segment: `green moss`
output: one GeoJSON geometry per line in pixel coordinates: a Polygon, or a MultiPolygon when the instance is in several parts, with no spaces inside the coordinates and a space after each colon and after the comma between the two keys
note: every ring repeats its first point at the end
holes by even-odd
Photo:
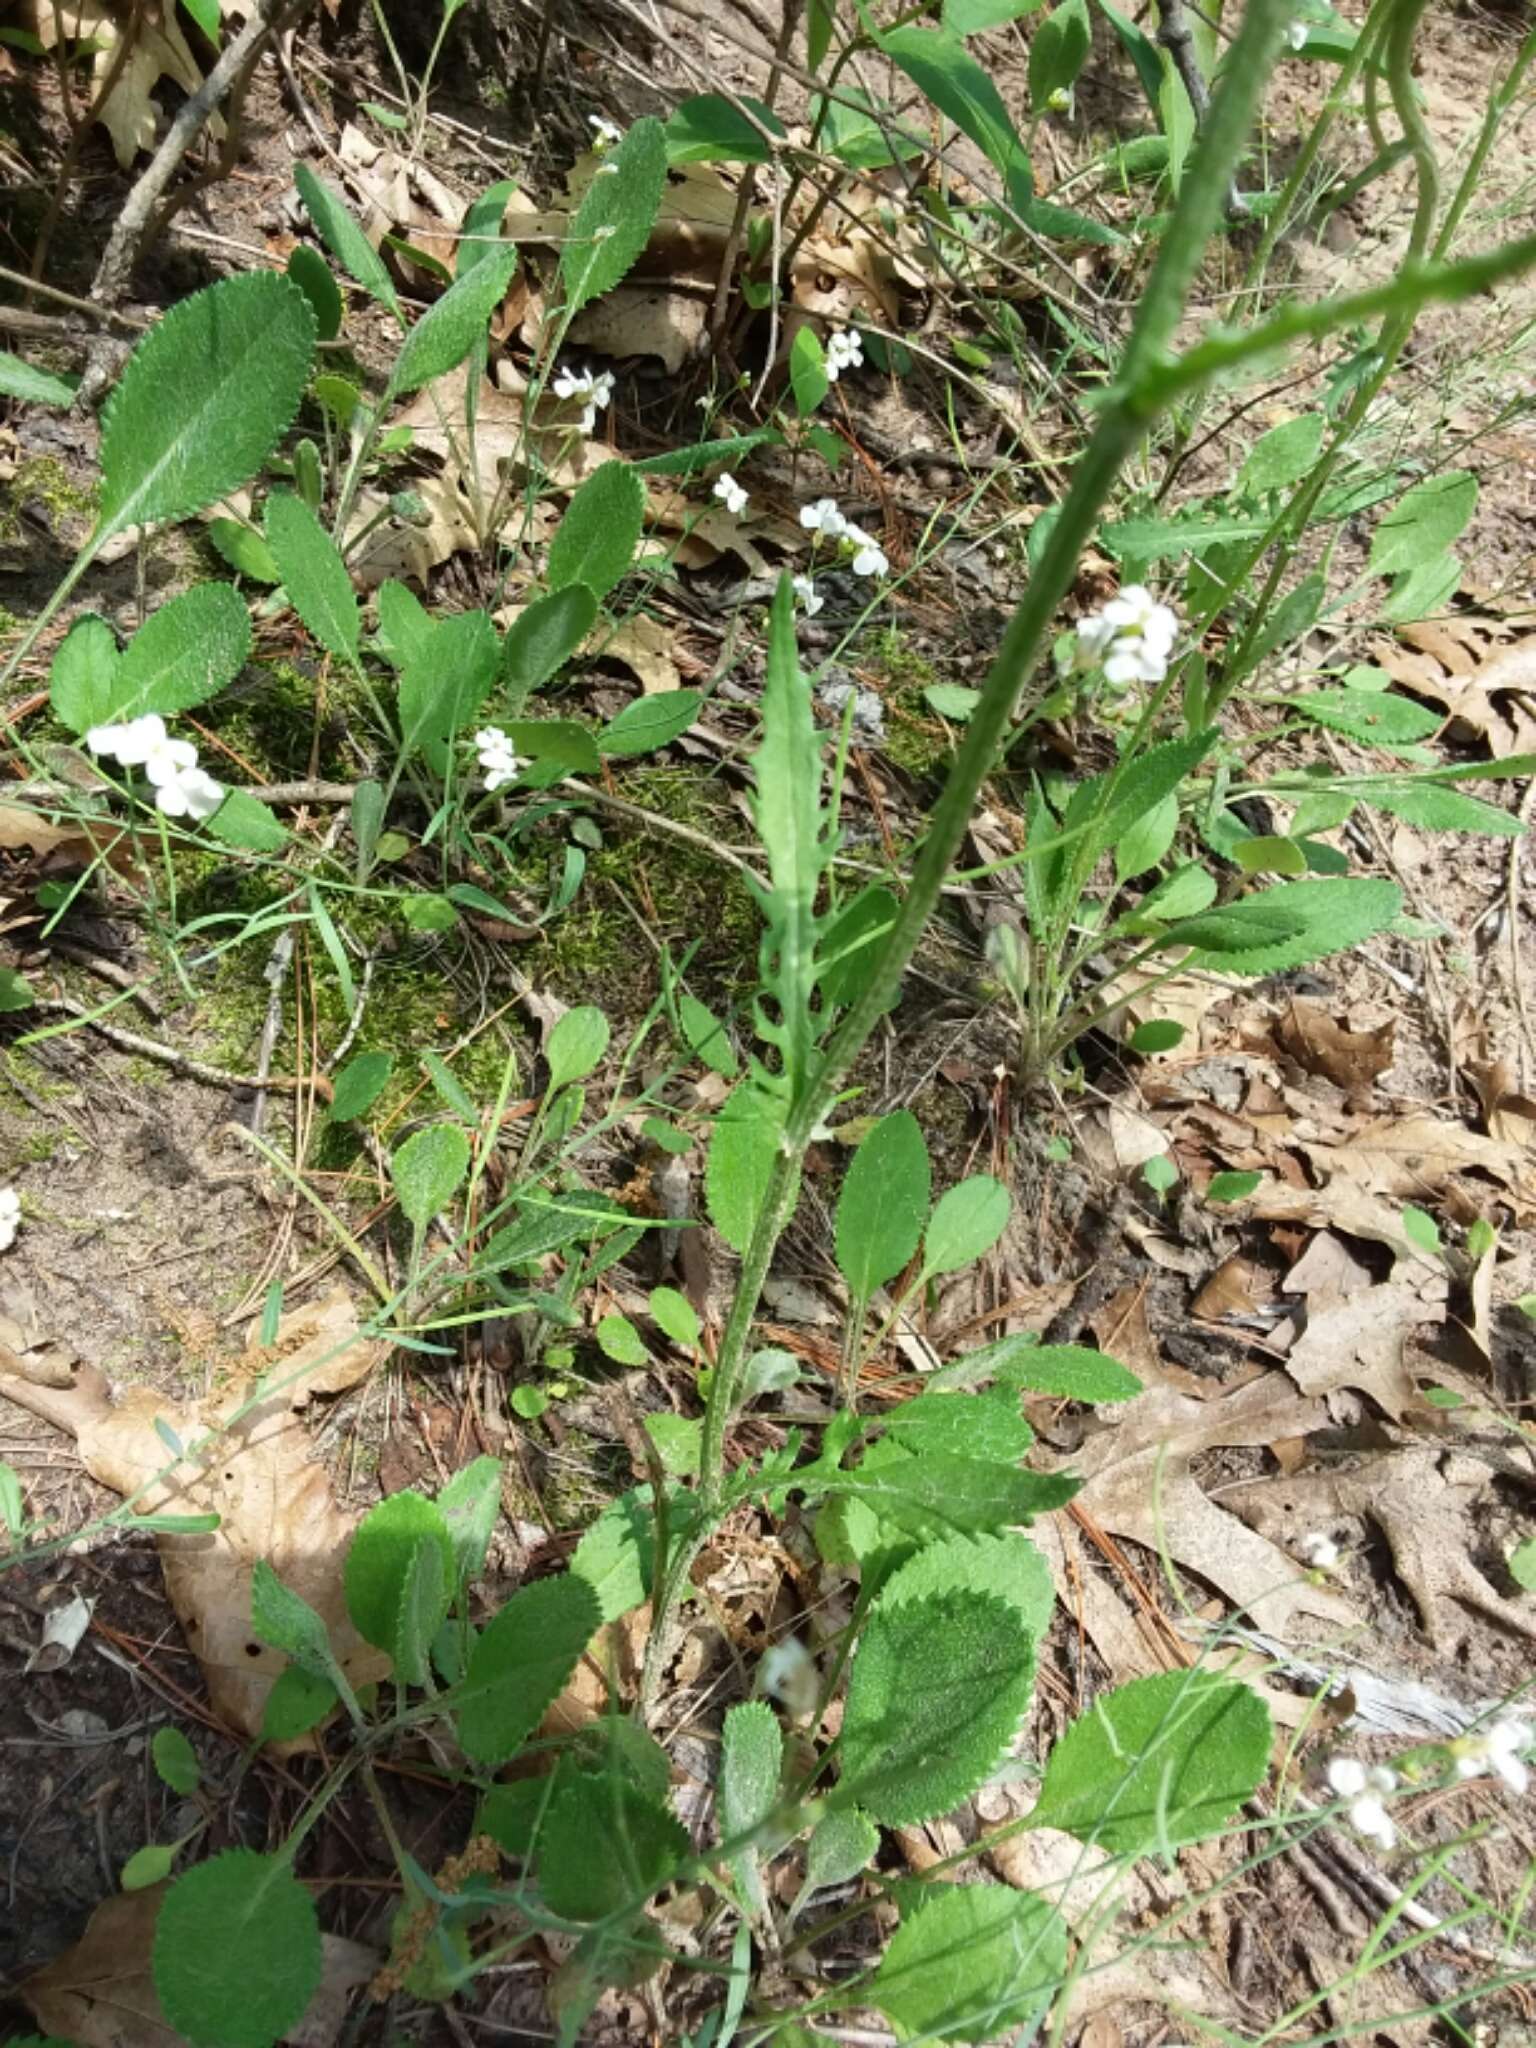
{"type": "Polygon", "coordinates": [[[922,692],[941,679],[931,661],[908,646],[898,628],[893,625],[869,635],[862,651],[885,679],[881,694],[885,705],[888,759],[917,779],[929,776],[948,763],[952,748],[945,726],[928,708],[922,692]]]}
{"type": "Polygon", "coordinates": [[[22,462],[0,492],[0,542],[14,544],[22,535],[21,507],[30,502],[41,502],[47,514],[50,531],[66,538],[72,523],[89,524],[94,515],[96,496],[94,489],[76,484],[59,458],[39,455],[22,462]]]}

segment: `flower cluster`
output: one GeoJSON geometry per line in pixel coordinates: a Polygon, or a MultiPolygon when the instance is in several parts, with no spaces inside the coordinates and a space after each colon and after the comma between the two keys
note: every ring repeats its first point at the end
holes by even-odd
{"type": "Polygon", "coordinates": [[[889,574],[889,560],[877,541],[865,529],[845,517],[833,498],[823,498],[801,508],[800,525],[820,538],[844,541],[852,548],[851,568],[856,575],[863,577],[880,577],[889,574]]]}
{"type": "Polygon", "coordinates": [[[1128,585],[1099,612],[1079,620],[1077,630],[1080,660],[1086,664],[1100,662],[1107,682],[1122,687],[1136,682],[1155,683],[1163,680],[1180,624],[1172,609],[1156,601],[1143,585],[1128,585]]]}
{"type": "Polygon", "coordinates": [[[484,774],[484,786],[487,792],[492,792],[515,780],[527,762],[517,756],[510,738],[502,729],[492,726],[480,730],[473,736],[480,766],[484,774]]]}
{"type": "Polygon", "coordinates": [[[580,399],[584,405],[579,429],[585,434],[591,434],[595,428],[598,411],[609,408],[616,380],[611,372],[575,371],[568,367],[560,370],[553,380],[553,391],[562,400],[580,399]]]}
{"type": "Polygon", "coordinates": [[[749,502],[749,494],[731,473],[725,472],[719,477],[714,486],[713,495],[724,503],[726,510],[734,516],[742,516],[749,502]]]}
{"type": "Polygon", "coordinates": [[[864,367],[863,338],[857,329],[834,329],[828,337],[825,349],[825,367],[828,380],[835,383],[845,370],[864,367]]]}
{"type": "Polygon", "coordinates": [[[0,1252],[8,1249],[16,1237],[21,1222],[21,1203],[19,1195],[14,1188],[0,1189],[0,1252]]]}
{"type": "Polygon", "coordinates": [[[1529,1724],[1513,1715],[1504,1715],[1492,1723],[1485,1732],[1460,1737],[1449,1745],[1459,1778],[1468,1780],[1487,1775],[1497,1775],[1516,1795],[1523,1795],[1530,1784],[1530,1771],[1521,1754],[1532,1742],[1533,1732],[1529,1724]]]}
{"type": "Polygon", "coordinates": [[[1384,1851],[1390,1851],[1397,1842],[1397,1831],[1384,1803],[1384,1797],[1397,1788],[1398,1780],[1395,1773],[1382,1766],[1367,1767],[1354,1758],[1340,1756],[1332,1759],[1327,1768],[1327,1782],[1336,1796],[1349,1802],[1348,1819],[1359,1835],[1376,1842],[1384,1851]]]}
{"type": "Polygon", "coordinates": [[[161,717],[151,712],[124,723],[95,726],[86,733],[86,745],[93,754],[113,759],[124,767],[141,767],[154,790],[154,803],[164,815],[201,821],[212,815],[224,801],[226,789],[198,766],[197,748],[189,741],[171,738],[161,717]]]}

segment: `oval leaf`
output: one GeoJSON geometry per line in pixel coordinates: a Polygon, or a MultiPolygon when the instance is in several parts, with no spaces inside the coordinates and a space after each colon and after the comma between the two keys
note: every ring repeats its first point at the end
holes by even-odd
{"type": "Polygon", "coordinates": [[[400,1208],[411,1223],[421,1230],[440,1212],[458,1189],[468,1169],[471,1148],[460,1127],[442,1122],[414,1133],[398,1147],[391,1158],[391,1174],[400,1208]]]}
{"type": "Polygon", "coordinates": [[[117,665],[112,680],[110,719],[123,721],[147,713],[169,715],[207,702],[235,679],[250,653],[252,641],[250,620],[245,604],[229,584],[206,583],[182,592],[153,613],[128,644],[117,665]]]}
{"type": "Polygon", "coordinates": [[[964,1884],[933,1882],[921,1888],[915,1909],[905,1914],[873,1976],[860,1983],[861,1998],[887,2015],[903,2039],[970,2043],[1028,2036],[1066,1974],[1068,1941],[1065,1923],[1054,1907],[1038,1895],[992,1883],[964,1884]]]}
{"type": "Polygon", "coordinates": [[[597,1596],[584,1578],[567,1573],[522,1587],[497,1613],[474,1644],[457,1710],[459,1737],[466,1754],[478,1762],[496,1766],[515,1754],[563,1689],[604,1616],[597,1596]]]}
{"type": "Polygon", "coordinates": [[[585,584],[600,599],[625,575],[634,559],[643,527],[645,496],[643,482],[628,463],[616,460],[601,464],[574,494],[550,545],[547,574],[551,591],[576,583],[585,584]]]}
{"type": "Polygon", "coordinates": [[[517,245],[508,243],[488,248],[469,270],[451,285],[409,332],[391,373],[384,402],[434,381],[456,368],[485,334],[492,314],[503,300],[518,259],[517,245]]]}
{"type": "Polygon", "coordinates": [[[197,2048],[271,2048],[303,2015],[321,1980],[322,1944],[314,1902],[284,1859],[237,1847],[188,1870],[167,1892],[155,1923],[152,1967],[155,1987],[167,2024],[197,2048]]]}
{"type": "Polygon", "coordinates": [[[929,1206],[932,1179],[928,1153],[919,1124],[910,1111],[902,1110],[882,1118],[860,1143],[843,1184],[836,1211],[835,1242],[838,1267],[855,1296],[864,1301],[905,1266],[918,1248],[929,1206]]]}
{"type": "Polygon", "coordinates": [[[984,1256],[996,1244],[1007,1224],[1012,1204],[1006,1188],[990,1175],[974,1175],[946,1192],[935,1206],[925,1237],[923,1269],[930,1276],[954,1271],[984,1256]]]}
{"type": "Polygon", "coordinates": [[[307,629],[327,651],[355,663],[359,656],[362,622],[351,580],[337,547],[307,504],[293,492],[273,491],[264,509],[264,531],[289,600],[307,629]]]}

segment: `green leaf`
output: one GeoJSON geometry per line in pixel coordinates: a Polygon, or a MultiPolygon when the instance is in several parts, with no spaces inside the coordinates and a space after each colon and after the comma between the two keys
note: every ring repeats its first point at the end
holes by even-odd
{"type": "Polygon", "coordinates": [[[1536,1591],[1536,1538],[1528,1538],[1514,1547],[1509,1553],[1507,1561],[1510,1573],[1516,1584],[1526,1591],[1536,1591]]]}
{"type": "Polygon", "coordinates": [[[1459,557],[1447,550],[1396,576],[1387,597],[1378,610],[1380,618],[1389,624],[1407,624],[1430,617],[1447,609],[1461,584],[1463,569],[1459,557]]]}
{"type": "Polygon", "coordinates": [[[544,1050],[549,1072],[547,1091],[551,1094],[571,1082],[583,1079],[594,1071],[606,1053],[610,1039],[610,1027],[604,1012],[593,1004],[570,1009],[555,1023],[544,1050]]]}
{"type": "Polygon", "coordinates": [[[323,1722],[333,1713],[339,1702],[337,1690],[329,1680],[318,1677],[295,1664],[291,1664],[279,1674],[267,1696],[263,1711],[260,1739],[265,1743],[287,1743],[295,1740],[323,1722]]]}
{"type": "Polygon", "coordinates": [[[494,182],[471,203],[464,216],[456,258],[456,275],[462,277],[479,263],[496,254],[508,204],[518,187],[518,181],[513,177],[494,182]]]}
{"type": "Polygon", "coordinates": [[[1171,926],[1164,942],[1195,948],[1183,965],[1192,972],[1207,967],[1245,974],[1267,974],[1304,964],[1351,947],[1387,927],[1401,911],[1401,893],[1395,884],[1374,877],[1287,881],[1200,917],[1171,926]]]}
{"type": "Polygon", "coordinates": [[[867,1301],[874,1291],[902,1270],[918,1249],[931,1201],[931,1167],[920,1125],[910,1111],[900,1110],[881,1119],[864,1138],[854,1155],[840,1193],[835,1217],[835,1247],[838,1267],[856,1299],[867,1301]]]}
{"type": "Polygon", "coordinates": [[[1338,731],[1365,743],[1392,747],[1416,743],[1437,732],[1444,718],[1408,698],[1380,691],[1343,688],[1300,695],[1286,700],[1288,708],[1312,723],[1338,731]]]}
{"type": "Polygon", "coordinates": [[[518,261],[518,245],[509,242],[490,248],[436,300],[409,331],[391,372],[382,403],[438,380],[456,368],[486,333],[491,316],[502,303],[518,261]]]}
{"type": "Polygon", "coordinates": [[[689,689],[677,689],[645,696],[625,706],[597,737],[598,752],[605,756],[631,757],[653,752],[673,742],[696,722],[703,694],[689,689]]]}
{"type": "Polygon", "coordinates": [[[314,316],[301,290],[274,271],[259,269],[221,281],[173,305],[133,352],[105,412],[99,452],[103,488],[95,542],[131,527],[185,518],[239,489],[253,477],[297,413],[310,369],[314,342],[314,316]]]}
{"type": "MultiPolygon", "coordinates": [[[[718,1791],[721,1839],[729,1841],[763,1826],[779,1802],[784,1740],[771,1707],[757,1699],[731,1707],[724,1716],[718,1791]]],[[[751,1912],[758,1917],[767,1910],[758,1849],[746,1848],[732,1859],[751,1912]]]]}
{"type": "Polygon", "coordinates": [[[1127,825],[1114,849],[1116,882],[1122,886],[1130,879],[1156,868],[1172,846],[1178,828],[1179,810],[1177,795],[1170,791],[1127,825]]]}
{"type": "Polygon", "coordinates": [[[1037,1515],[1063,1505],[1080,1490],[1081,1481],[1070,1475],[1032,1473],[979,1458],[929,1450],[921,1456],[865,1462],[855,1471],[797,1472],[792,1483],[810,1494],[843,1495],[869,1505],[897,1530],[928,1542],[942,1535],[987,1533],[1028,1523],[1037,1515]]]}
{"type": "Polygon", "coordinates": [[[4,1461],[0,1461],[0,1524],[11,1537],[20,1537],[26,1524],[25,1504],[20,1480],[14,1468],[4,1461]]]}
{"type": "Polygon", "coordinates": [[[1086,0],[1065,0],[1037,25],[1029,46],[1029,83],[1031,112],[1037,117],[1049,112],[1057,95],[1070,93],[1090,52],[1092,36],[1086,0]]]}
{"type": "Polygon", "coordinates": [[[61,377],[33,366],[9,351],[0,350],[0,396],[27,402],[68,408],[73,403],[79,380],[78,376],[61,377]]]}
{"type": "Polygon", "coordinates": [[[791,344],[789,362],[791,385],[797,412],[802,419],[812,416],[824,401],[831,387],[823,346],[813,327],[807,324],[797,328],[791,344]]]}
{"type": "Polygon", "coordinates": [[[1056,1827],[1115,1853],[1139,1854],[1175,1846],[1221,1831],[1262,1782],[1268,1766],[1271,1726],[1268,1707],[1250,1687],[1205,1671],[1177,1671],[1137,1680],[1099,1698],[1092,1710],[1064,1731],[1050,1754],[1039,1801],[1030,1814],[1032,1825],[1056,1827]]]}
{"type": "Polygon", "coordinates": [[[879,37],[879,47],[960,130],[983,152],[1002,176],[1010,203],[1019,208],[1035,198],[1029,159],[992,77],[967,52],[957,36],[915,26],[902,26],[879,37]]]}
{"type": "Polygon", "coordinates": [[[1222,1171],[1213,1175],[1205,1190],[1207,1201],[1224,1204],[1234,1203],[1247,1199],[1262,1183],[1266,1177],[1262,1171],[1222,1171]]]}
{"type": "Polygon", "coordinates": [[[1185,1026],[1171,1019],[1150,1019],[1137,1026],[1127,1040],[1128,1050],[1141,1055],[1156,1054],[1172,1050],[1181,1043],[1185,1035],[1185,1026]]]}
{"type": "Polygon", "coordinates": [[[710,1135],[706,1166],[706,1197],[711,1220],[733,1250],[744,1254],[761,1210],[776,1159],[784,1123],[785,1103],[749,1079],[732,1092],[716,1117],[710,1135]]]}
{"type": "Polygon", "coordinates": [[[956,35],[967,36],[1005,25],[1029,14],[1042,4],[1042,0],[944,0],[941,17],[943,28],[956,35]]]}
{"type": "Polygon", "coordinates": [[[416,1552],[425,1547],[436,1552],[436,1571],[429,1576],[445,1611],[454,1567],[454,1549],[444,1516],[436,1504],[411,1490],[388,1495],[367,1513],[353,1537],[344,1565],[343,1582],[349,1617],[365,1641],[394,1655],[398,1642],[402,1607],[412,1586],[416,1552]]]}
{"type": "Polygon", "coordinates": [[[491,1620],[474,1645],[457,1707],[459,1739],[467,1755],[481,1764],[496,1766],[513,1757],[566,1685],[603,1617],[597,1594],[582,1576],[569,1572],[522,1586],[491,1620]]]}
{"type": "Polygon", "coordinates": [[[245,789],[230,787],[222,804],[206,822],[205,829],[211,838],[240,850],[261,853],[279,852],[287,846],[289,835],[268,805],[245,789]]]}
{"type": "Polygon", "coordinates": [[[1401,1220],[1405,1236],[1420,1250],[1432,1256],[1439,1256],[1441,1249],[1441,1234],[1433,1217],[1421,1208],[1414,1205],[1406,1205],[1402,1211],[1401,1220]]]}
{"type": "Polygon", "coordinates": [[[389,1648],[396,1683],[417,1686],[425,1684],[431,1670],[431,1647],[447,1616],[453,1598],[452,1555],[433,1539],[416,1542],[409,1551],[389,1648]]]}
{"type": "Polygon", "coordinates": [[[1033,1694],[1034,1644],[1015,1607],[992,1593],[965,1591],[920,1597],[891,1605],[878,1601],[853,1658],[842,1725],[838,1801],[855,1803],[889,1826],[921,1821],[946,1813],[980,1787],[1005,1758],[1033,1694]]]}
{"type": "Polygon", "coordinates": [[[633,1367],[641,1367],[650,1363],[650,1355],[640,1334],[629,1318],[617,1311],[611,1311],[600,1319],[595,1332],[599,1346],[605,1356],[617,1363],[633,1367]]]}
{"type": "Polygon", "coordinates": [[[288,276],[304,292],[314,314],[318,339],[323,342],[333,340],[339,332],[343,314],[343,303],[340,291],[328,266],[320,255],[306,244],[296,244],[289,254],[286,268],[288,276]]]}
{"type": "Polygon", "coordinates": [[[588,728],[572,720],[548,719],[526,720],[505,720],[504,728],[516,751],[531,763],[521,779],[525,787],[545,787],[570,775],[595,772],[601,766],[595,738],[588,728]]]}
{"type": "Polygon", "coordinates": [[[1083,859],[1093,858],[1112,847],[1153,810],[1176,792],[1210,751],[1220,734],[1214,727],[1149,749],[1103,776],[1091,779],[1075,790],[1068,822],[1075,825],[1084,815],[1092,819],[1082,839],[1083,859]]]}
{"type": "Polygon", "coordinates": [[[30,1008],[36,1000],[35,991],[20,973],[11,968],[0,968],[0,1014],[14,1012],[30,1008]]]}
{"type": "Polygon", "coordinates": [[[120,1884],[123,1891],[128,1892],[144,1889],[162,1882],[170,1875],[182,1843],[147,1844],[130,1857],[120,1872],[120,1884]]]}
{"type": "Polygon", "coordinates": [[[602,463],[575,492],[550,544],[547,575],[551,591],[576,583],[586,585],[600,599],[629,571],[641,538],[646,500],[642,480],[627,462],[616,460],[602,463]]]}
{"type": "Polygon", "coordinates": [[[967,2043],[1029,2038],[1067,1973],[1067,1927],[1056,1909],[1040,1895],[989,1882],[970,1884],[934,1882],[922,1887],[916,1909],[904,1915],[873,1975],[858,1982],[860,1999],[882,2011],[904,2041],[967,2043]]]}
{"type": "Polygon", "coordinates": [[[252,1574],[250,1627],[257,1640],[286,1653],[294,1666],[331,1686],[335,1671],[335,1658],[325,1621],[297,1592],[283,1583],[267,1560],[258,1558],[252,1574]]]}
{"type": "Polygon", "coordinates": [[[665,1335],[684,1349],[697,1349],[702,1337],[702,1326],[698,1315],[686,1297],[673,1287],[661,1286],[650,1291],[649,1302],[650,1313],[665,1335]]]}
{"type": "Polygon", "coordinates": [[[252,581],[270,586],[280,584],[281,576],[270,549],[262,535],[241,521],[220,516],[208,522],[208,537],[225,562],[239,574],[252,581]]]}
{"type": "Polygon", "coordinates": [[[739,1070],[739,1059],[724,1026],[704,1004],[686,991],[678,996],[678,1021],[683,1037],[691,1051],[711,1070],[727,1078],[733,1078],[739,1070]]]}
{"type": "Polygon", "coordinates": [[[452,1198],[463,1181],[470,1162],[469,1140],[457,1125],[440,1122],[413,1133],[392,1153],[391,1176],[402,1212],[417,1229],[424,1229],[452,1198]]]}
{"type": "Polygon", "coordinates": [[[453,1546],[457,1582],[468,1584],[482,1571],[501,1506],[502,1466],[500,1459],[484,1454],[453,1475],[437,1496],[437,1505],[443,1517],[453,1546]]]}
{"type": "Polygon", "coordinates": [[[399,299],[386,267],[353,218],[342,196],[301,161],[294,164],[294,180],[305,210],[321,238],[343,269],[372,297],[394,314],[397,320],[402,318],[399,299]]]}
{"type": "Polygon", "coordinates": [[[215,696],[238,675],[252,649],[251,625],[245,604],[229,584],[207,583],[189,588],[160,607],[135,634],[117,663],[112,682],[111,720],[127,720],[151,712],[164,716],[199,705],[215,696]]]}
{"type": "Polygon", "coordinates": [[[1123,13],[1109,0],[1099,0],[1100,9],[1110,23],[1130,58],[1154,114],[1158,113],[1163,74],[1161,55],[1157,46],[1123,13]]]}
{"type": "Polygon", "coordinates": [[[974,1385],[995,1378],[1018,1390],[1032,1390],[1082,1402],[1107,1403],[1130,1399],[1143,1390],[1138,1378],[1108,1356],[1090,1348],[1071,1345],[1040,1345],[1027,1335],[1010,1336],[959,1359],[930,1377],[928,1386],[943,1389],[974,1385]]]}
{"type": "Polygon", "coordinates": [[[796,1915],[809,1897],[817,1891],[848,1882],[865,1870],[879,1849],[880,1834],[873,1822],[855,1807],[839,1807],[825,1811],[806,1844],[805,1878],[794,1908],[796,1915]]]}
{"type": "Polygon", "coordinates": [[[1327,423],[1322,411],[1301,414],[1266,431],[1252,447],[1239,472],[1236,489],[1245,496],[1256,497],[1294,485],[1310,474],[1318,458],[1327,423]]]}
{"type": "Polygon", "coordinates": [[[1034,1443],[1034,1432],[1021,1415],[1017,1390],[1000,1385],[985,1393],[927,1390],[896,1405],[885,1417],[887,1437],[915,1455],[941,1452],[1009,1464],[1021,1459],[1034,1443]]]}
{"type": "MultiPolygon", "coordinates": [[[[953,1592],[986,1592],[1004,1600],[1017,1611],[1032,1641],[1038,1641],[1048,1628],[1056,1597],[1050,1569],[1042,1553],[1029,1538],[1015,1532],[980,1537],[956,1536],[923,1545],[883,1583],[878,1597],[882,1608],[953,1592]]],[[[935,1400],[977,1401],[978,1396],[936,1395],[935,1400]]]]}
{"type": "Polygon", "coordinates": [[[982,695],[979,691],[967,686],[944,683],[936,683],[925,687],[923,695],[930,708],[943,717],[958,723],[967,723],[982,695]]]}
{"type": "Polygon", "coordinates": [[[1012,1200],[1003,1184],[989,1175],[973,1175],[941,1196],[929,1221],[924,1242],[923,1271],[927,1277],[955,1271],[984,1256],[997,1243],[1008,1223],[1012,1200]]]}
{"type": "Polygon", "coordinates": [[[487,612],[477,609],[444,617],[434,625],[430,639],[413,651],[399,677],[398,698],[403,749],[420,748],[436,772],[446,773],[452,738],[472,725],[496,678],[500,656],[495,631],[487,612]]]}
{"type": "Polygon", "coordinates": [[[780,119],[761,101],[746,94],[732,99],[713,92],[684,97],[666,124],[665,135],[668,162],[673,166],[694,162],[728,162],[755,164],[769,161],[773,152],[763,132],[780,140],[786,132],[780,119]]]}
{"type": "Polygon", "coordinates": [[[603,1625],[617,1619],[650,1597],[655,1527],[649,1486],[630,1491],[611,1503],[583,1534],[571,1559],[570,1574],[584,1581],[595,1595],[603,1625]]]}
{"type": "Polygon", "coordinates": [[[669,1413],[655,1413],[645,1417],[643,1425],[656,1450],[663,1470],[672,1477],[685,1478],[697,1476],[702,1454],[702,1420],[669,1413]]]}
{"type": "Polygon", "coordinates": [[[1525,830],[1518,815],[1430,780],[1402,780],[1374,779],[1356,791],[1362,800],[1427,829],[1481,834],[1489,836],[1517,837],[1525,830]]]}
{"type": "Polygon", "coordinates": [[[408,587],[393,579],[388,579],[380,587],[377,596],[379,643],[386,657],[397,670],[402,670],[423,655],[436,629],[436,623],[418,598],[408,587]]]}
{"type": "Polygon", "coordinates": [[[689,475],[718,464],[731,468],[756,449],[765,445],[781,445],[783,437],[776,428],[764,427],[744,434],[721,437],[691,444],[653,456],[637,459],[632,465],[640,475],[689,475]]]}
{"type": "Polygon", "coordinates": [[[362,1116],[378,1098],[387,1084],[393,1069],[393,1057],[387,1053],[373,1049],[356,1055],[336,1075],[329,1113],[332,1121],[343,1122],[362,1116]]]}
{"type": "Polygon", "coordinates": [[[691,1848],[686,1830],[670,1811],[617,1772],[579,1774],[553,1797],[540,1843],[539,1876],[545,1907],[573,1922],[604,1919],[640,1904],[690,1858],[691,1848]]]}
{"type": "Polygon", "coordinates": [[[1414,569],[1444,553],[1465,529],[1475,509],[1478,493],[1477,479],[1471,472],[1453,471],[1427,479],[1407,492],[1379,522],[1373,535],[1367,573],[1386,576],[1414,569]]]}
{"type": "Polygon", "coordinates": [[[120,656],[116,638],[103,618],[89,613],[76,621],[56,650],[50,669],[50,706],[55,716],[74,733],[83,735],[91,726],[110,722],[120,656]]]}
{"type": "Polygon", "coordinates": [[[151,1744],[152,1759],[158,1776],[173,1791],[184,1798],[193,1796],[201,1780],[200,1765],[195,1751],[185,1735],[174,1726],[165,1726],[156,1731],[151,1744]]]}
{"type": "Polygon", "coordinates": [[[826,928],[820,943],[817,983],[825,1003],[841,1006],[855,1002],[869,986],[881,961],[882,943],[900,912],[894,895],[882,884],[873,884],[851,900],[826,928]]]}
{"type": "Polygon", "coordinates": [[[302,2017],[321,1981],[322,1945],[315,1904],[284,1858],[235,1847],[195,1866],[169,1887],[155,1923],[152,1966],[155,1989],[167,2024],[195,2048],[272,2048],[302,2017]]]}
{"type": "Polygon", "coordinates": [[[275,490],[268,498],[263,512],[266,538],[290,603],[309,632],[328,652],[357,664],[361,642],[361,618],[351,579],[337,547],[307,504],[293,492],[275,490]]]}
{"type": "Polygon", "coordinates": [[[567,317],[611,289],[629,272],[648,242],[659,211],[667,177],[667,141],[662,124],[652,116],[636,121],[606,160],[613,174],[593,178],[569,227],[561,253],[559,273],[564,289],[563,311],[567,317]]]}

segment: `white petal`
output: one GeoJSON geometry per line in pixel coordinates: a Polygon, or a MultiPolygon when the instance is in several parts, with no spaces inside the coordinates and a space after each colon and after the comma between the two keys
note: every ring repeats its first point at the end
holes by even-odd
{"type": "Polygon", "coordinates": [[[1345,1756],[1336,1756],[1329,1761],[1326,1774],[1330,1789],[1341,1798],[1349,1798],[1364,1793],[1367,1781],[1366,1769],[1358,1760],[1345,1756]]]}
{"type": "Polygon", "coordinates": [[[192,807],[181,781],[173,780],[158,786],[155,795],[155,804],[162,814],[171,817],[181,817],[187,815],[192,807]]]}
{"type": "Polygon", "coordinates": [[[1368,1794],[1355,1800],[1350,1807],[1349,1816],[1352,1824],[1361,1835],[1376,1841],[1383,1850],[1392,1850],[1397,1838],[1395,1826],[1380,1800],[1368,1794]]]}

